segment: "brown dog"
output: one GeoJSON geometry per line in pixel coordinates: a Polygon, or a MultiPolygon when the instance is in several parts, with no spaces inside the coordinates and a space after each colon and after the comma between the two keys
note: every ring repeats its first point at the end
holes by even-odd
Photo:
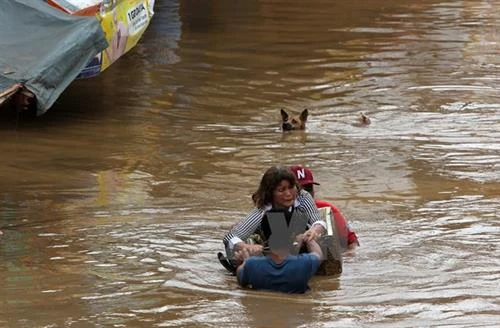
{"type": "Polygon", "coordinates": [[[279,111],[281,112],[282,120],[282,130],[284,131],[299,130],[303,130],[305,129],[305,125],[307,121],[308,115],[308,111],[309,110],[305,109],[299,114],[301,115],[289,115],[283,108],[279,111]]]}
{"type": "Polygon", "coordinates": [[[372,124],[371,123],[371,121],[369,117],[367,116],[362,112],[361,111],[359,120],[361,124],[366,125],[372,124]]]}
{"type": "Polygon", "coordinates": [[[358,127],[365,127],[371,124],[371,119],[362,112],[361,111],[359,118],[358,116],[357,122],[356,122],[351,125],[358,127]]]}

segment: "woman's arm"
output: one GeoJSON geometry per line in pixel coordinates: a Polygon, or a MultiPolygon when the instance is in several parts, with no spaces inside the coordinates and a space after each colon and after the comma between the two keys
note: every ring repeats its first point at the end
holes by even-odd
{"type": "Polygon", "coordinates": [[[316,224],[321,224],[325,227],[325,223],[320,214],[313,198],[307,191],[301,190],[298,196],[299,206],[308,218],[308,225],[312,226],[316,224]]]}
{"type": "Polygon", "coordinates": [[[245,244],[244,241],[249,238],[251,234],[255,232],[261,223],[264,212],[263,210],[257,208],[253,208],[250,213],[227,233],[223,238],[223,242],[226,247],[226,250],[232,251],[236,245],[241,243],[245,244]]]}
{"type": "Polygon", "coordinates": [[[320,214],[312,197],[307,191],[301,189],[299,196],[299,200],[300,206],[308,219],[308,223],[310,226],[309,230],[304,234],[305,239],[306,243],[308,240],[315,239],[325,233],[326,233],[326,225],[325,221],[321,218],[320,214]]]}

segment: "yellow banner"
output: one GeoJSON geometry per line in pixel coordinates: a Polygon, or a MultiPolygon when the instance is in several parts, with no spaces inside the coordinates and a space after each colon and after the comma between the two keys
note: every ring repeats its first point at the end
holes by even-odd
{"type": "Polygon", "coordinates": [[[110,1],[104,1],[98,14],[101,24],[103,30],[110,46],[102,53],[101,60],[101,71],[107,68],[120,57],[136,45],[148,26],[153,14],[154,0],[112,0],[110,1]]]}

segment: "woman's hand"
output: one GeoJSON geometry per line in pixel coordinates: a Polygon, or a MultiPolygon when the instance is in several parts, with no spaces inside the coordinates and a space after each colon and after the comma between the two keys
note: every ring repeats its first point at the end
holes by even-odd
{"type": "Polygon", "coordinates": [[[312,240],[314,240],[321,236],[325,231],[323,227],[319,224],[316,224],[310,229],[303,233],[303,240],[304,242],[308,242],[312,240]]]}

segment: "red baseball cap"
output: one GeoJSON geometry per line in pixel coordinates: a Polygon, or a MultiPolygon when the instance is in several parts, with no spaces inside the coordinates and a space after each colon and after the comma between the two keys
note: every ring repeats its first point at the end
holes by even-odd
{"type": "Polygon", "coordinates": [[[311,184],[320,185],[320,183],[315,182],[313,176],[312,171],[306,168],[299,165],[295,165],[297,166],[291,166],[290,169],[296,177],[298,181],[301,186],[305,186],[311,184]]]}

